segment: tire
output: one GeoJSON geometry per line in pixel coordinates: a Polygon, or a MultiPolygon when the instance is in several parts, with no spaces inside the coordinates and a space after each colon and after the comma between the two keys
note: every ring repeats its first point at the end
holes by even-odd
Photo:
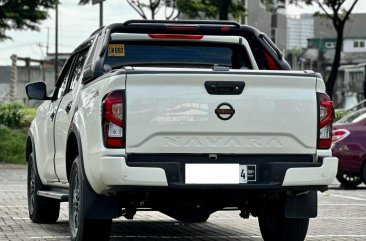
{"type": "Polygon", "coordinates": [[[362,177],[360,175],[344,174],[337,174],[336,179],[346,188],[354,188],[358,186],[358,185],[362,183],[362,177]]]}
{"type": "Polygon", "coordinates": [[[261,233],[264,241],[304,241],[306,236],[309,224],[309,218],[286,218],[284,215],[283,208],[278,208],[271,206],[274,208],[265,210],[268,212],[262,214],[258,216],[258,220],[261,233]]]}
{"type": "Polygon", "coordinates": [[[48,224],[56,222],[59,216],[60,208],[60,202],[56,200],[39,196],[37,194],[39,190],[44,190],[44,187],[36,171],[34,154],[32,152],[29,156],[28,161],[27,187],[28,211],[30,220],[35,223],[44,223],[48,224]]]}
{"type": "Polygon", "coordinates": [[[111,219],[85,219],[83,211],[83,200],[82,194],[86,184],[84,180],[82,171],[78,157],[76,157],[72,165],[70,178],[69,201],[69,216],[70,230],[71,240],[73,241],[96,240],[100,241],[109,240],[112,221],[111,219]]]}
{"type": "Polygon", "coordinates": [[[202,223],[207,221],[211,214],[211,212],[206,209],[179,209],[172,211],[173,210],[168,211],[165,211],[164,213],[180,222],[189,223],[202,223]]]}

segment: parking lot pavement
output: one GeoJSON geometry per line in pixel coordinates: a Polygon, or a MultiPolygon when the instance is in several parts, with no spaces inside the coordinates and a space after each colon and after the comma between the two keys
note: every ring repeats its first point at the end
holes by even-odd
{"type": "MultiPolygon", "coordinates": [[[[255,240],[261,240],[260,234],[256,218],[243,219],[239,217],[239,211],[224,211],[214,213],[205,224],[184,224],[176,221],[158,212],[147,211],[138,213],[132,221],[122,218],[114,220],[111,235],[111,240],[136,241],[167,240],[174,240],[178,241],[189,240],[240,240],[244,241],[255,240]]],[[[68,211],[67,204],[62,204],[60,218],[56,224],[48,225],[43,225],[31,223],[28,216],[26,193],[26,167],[2,166],[0,168],[0,241],[5,240],[69,240],[68,225],[68,211]]],[[[319,217],[311,220],[307,240],[334,240],[339,241],[366,240],[366,187],[362,186],[354,190],[341,190],[338,184],[333,184],[329,191],[319,195],[319,217]]]]}

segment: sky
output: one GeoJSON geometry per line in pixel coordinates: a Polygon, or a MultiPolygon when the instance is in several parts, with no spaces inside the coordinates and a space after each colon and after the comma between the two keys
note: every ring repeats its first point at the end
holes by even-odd
{"type": "MultiPolygon", "coordinates": [[[[59,7],[59,52],[71,52],[95,30],[99,27],[99,6],[90,4],[83,6],[78,5],[78,0],[60,0],[61,4],[59,7]]],[[[54,52],[55,38],[55,10],[49,11],[50,18],[41,23],[40,32],[34,31],[8,31],[7,34],[13,39],[0,42],[0,65],[11,65],[10,55],[14,54],[20,57],[30,57],[36,59],[41,59],[46,55],[48,42],[50,54],[54,52]]],[[[130,19],[140,19],[140,17],[128,4],[126,0],[107,0],[104,4],[104,25],[119,22],[123,22],[130,19]]],[[[296,15],[302,13],[313,13],[319,9],[316,7],[305,7],[288,6],[287,11],[290,15],[296,15]]],[[[354,11],[355,13],[366,12],[366,0],[359,0],[354,11]]],[[[257,1],[255,0],[246,0],[249,1],[257,1]]]]}

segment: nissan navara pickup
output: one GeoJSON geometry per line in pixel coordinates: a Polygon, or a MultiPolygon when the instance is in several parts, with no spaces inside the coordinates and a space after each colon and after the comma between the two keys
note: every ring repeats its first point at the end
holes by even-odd
{"type": "Polygon", "coordinates": [[[52,93],[47,91],[45,83],[39,82],[28,84],[25,89],[29,98],[43,100],[31,125],[26,143],[26,158],[28,162],[28,195],[29,217],[34,223],[55,223],[59,216],[60,202],[69,202],[70,235],[72,240],[109,240],[112,219],[122,216],[131,220],[137,211],[149,209],[159,211],[179,221],[191,223],[207,221],[212,213],[221,210],[236,209],[242,218],[257,217],[264,241],[301,241],[305,239],[310,218],[317,217],[317,191],[325,191],[336,175],[338,161],[331,153],[331,134],[333,118],[333,103],[325,91],[324,82],[320,74],[309,71],[292,71],[282,54],[267,36],[254,28],[227,21],[165,21],[131,20],[98,29],[73,52],[61,71],[52,93]]]}

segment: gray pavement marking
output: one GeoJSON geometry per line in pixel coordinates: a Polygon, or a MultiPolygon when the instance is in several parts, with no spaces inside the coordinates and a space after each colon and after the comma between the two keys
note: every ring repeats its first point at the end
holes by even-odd
{"type": "Polygon", "coordinates": [[[307,235],[308,238],[318,238],[323,237],[327,238],[334,237],[366,237],[366,233],[365,235],[307,235]]]}
{"type": "Polygon", "coordinates": [[[26,208],[29,206],[0,206],[0,208],[26,208]]]}
{"type": "Polygon", "coordinates": [[[366,220],[366,217],[317,217],[317,219],[335,219],[339,220],[343,219],[348,220],[366,220]]]}
{"type": "Polygon", "coordinates": [[[359,201],[366,201],[366,199],[362,198],[354,197],[347,196],[338,194],[331,194],[329,193],[326,195],[334,197],[338,197],[346,199],[354,200],[359,201]]]}
{"type": "Polygon", "coordinates": [[[318,206],[364,206],[365,208],[366,204],[359,203],[355,204],[348,204],[343,203],[339,204],[318,204],[318,206]]]}
{"type": "Polygon", "coordinates": [[[61,239],[70,238],[70,236],[40,236],[36,237],[30,237],[30,239],[61,239]]]}

